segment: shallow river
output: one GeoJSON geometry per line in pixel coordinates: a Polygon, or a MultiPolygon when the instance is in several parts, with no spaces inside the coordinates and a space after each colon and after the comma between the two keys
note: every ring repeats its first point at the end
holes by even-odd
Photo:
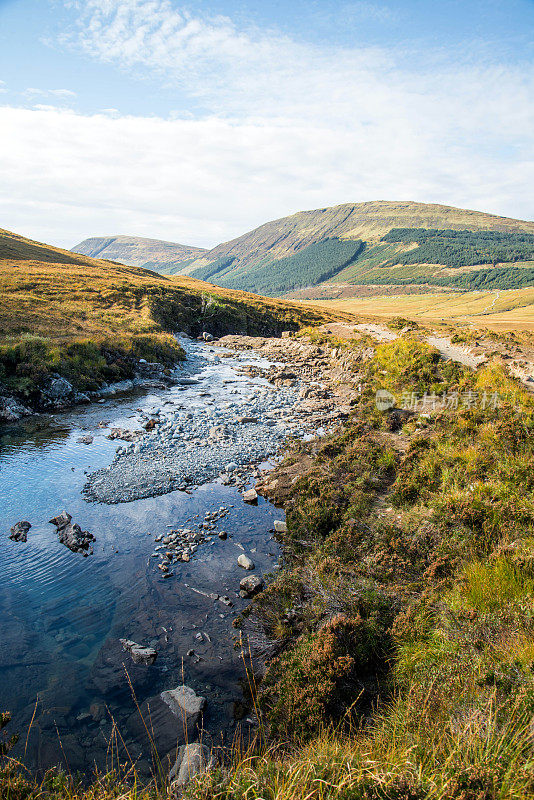
{"type": "Polygon", "coordinates": [[[52,416],[33,417],[0,430],[0,710],[10,710],[14,716],[9,728],[22,734],[16,753],[35,769],[61,762],[72,771],[111,766],[110,736],[113,717],[133,759],[137,759],[141,770],[149,768],[149,757],[134,734],[136,710],[123,665],[131,672],[137,702],[185,682],[208,699],[204,724],[214,741],[231,737],[235,729],[234,713],[241,696],[242,663],[239,651],[234,648],[232,620],[248,602],[238,597],[239,581],[246,573],[237,566],[237,558],[244,550],[256,562],[255,574],[265,575],[275,569],[279,553],[270,531],[282,513],[260,497],[257,506],[245,505],[237,489],[213,481],[189,493],[177,491],[162,496],[113,505],[85,502],[81,493],[87,474],[110,463],[120,442],[108,440],[110,426],[140,429],[141,412],[183,405],[196,415],[211,407],[256,390],[266,382],[235,373],[235,367],[244,363],[266,364],[249,354],[220,360],[220,350],[191,342],[188,346],[193,358],[184,373],[200,378],[196,385],[132,394],[52,416]],[[224,506],[229,510],[216,529],[228,531],[228,540],[214,538],[201,544],[189,563],[174,564],[172,577],[164,580],[152,555],[155,537],[178,527],[202,522],[205,514],[224,506]],[[96,538],[93,555],[85,558],[61,545],[49,520],[64,509],[96,538]],[[117,644],[120,636],[155,647],[159,654],[154,666],[132,668],[131,659],[117,644]],[[9,540],[9,528],[20,520],[32,522],[27,544],[9,540]],[[230,596],[232,608],[205,595],[211,593],[230,596]],[[95,437],[91,445],[76,442],[88,433],[95,437]],[[36,714],[28,737],[28,725],[36,714]]]}

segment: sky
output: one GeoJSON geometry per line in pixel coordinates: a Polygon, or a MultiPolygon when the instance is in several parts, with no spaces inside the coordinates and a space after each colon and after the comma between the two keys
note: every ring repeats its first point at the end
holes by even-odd
{"type": "Polygon", "coordinates": [[[534,0],[403,0],[387,2],[328,0],[137,0],[0,0],[0,227],[68,249],[90,236],[127,234],[210,247],[266,222],[301,210],[369,200],[411,200],[464,207],[524,219],[534,219],[534,0]]]}

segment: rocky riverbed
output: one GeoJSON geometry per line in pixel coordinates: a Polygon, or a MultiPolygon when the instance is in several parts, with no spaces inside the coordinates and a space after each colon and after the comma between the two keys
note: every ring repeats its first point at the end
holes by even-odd
{"type": "Polygon", "coordinates": [[[150,393],[119,396],[52,416],[28,418],[3,429],[0,455],[0,519],[6,534],[0,541],[0,614],[6,622],[0,664],[0,690],[18,731],[27,731],[37,694],[40,699],[28,743],[27,760],[33,767],[44,768],[63,760],[57,730],[71,770],[105,767],[110,733],[116,724],[142,772],[151,769],[128,679],[142,708],[158,708],[159,748],[163,755],[171,736],[177,737],[176,720],[156,698],[185,684],[207,701],[202,716],[202,742],[221,743],[232,739],[238,724],[244,733],[256,724],[244,703],[239,681],[244,671],[232,623],[277,568],[280,553],[272,532],[284,526],[283,513],[257,495],[253,485],[268,476],[270,467],[263,459],[277,454],[288,436],[309,439],[326,432],[347,416],[358,393],[358,367],[366,352],[349,355],[293,338],[254,339],[238,335],[208,344],[184,341],[189,359],[176,376],[176,384],[150,393]],[[91,558],[84,559],[64,545],[49,520],[62,521],[66,510],[82,533],[93,534],[91,558]]]}
{"type": "MultiPolygon", "coordinates": [[[[274,455],[287,437],[304,438],[322,434],[327,427],[347,417],[355,400],[354,387],[339,380],[347,377],[348,365],[335,350],[317,347],[306,342],[292,339],[227,336],[215,343],[211,351],[213,362],[232,355],[232,351],[256,351],[269,361],[265,364],[243,367],[244,374],[263,379],[261,384],[250,384],[245,391],[229,388],[229,395],[234,397],[221,403],[212,398],[208,381],[203,395],[206,399],[202,415],[194,414],[187,405],[177,402],[140,415],[141,428],[132,435],[121,436],[129,443],[119,446],[111,464],[91,474],[83,490],[87,500],[115,504],[191,488],[213,479],[243,487],[251,473],[261,462],[274,455]],[[219,355],[213,355],[217,346],[219,355]]],[[[202,358],[195,347],[185,343],[189,358],[201,365],[202,358]]],[[[193,379],[185,379],[185,385],[191,385],[193,379]]],[[[362,357],[351,355],[350,360],[362,357]]]]}

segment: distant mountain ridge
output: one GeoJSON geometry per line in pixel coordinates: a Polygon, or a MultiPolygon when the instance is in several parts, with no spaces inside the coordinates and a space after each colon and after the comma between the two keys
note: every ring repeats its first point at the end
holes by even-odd
{"type": "MultiPolygon", "coordinates": [[[[504,282],[499,288],[510,288],[534,281],[534,276],[519,268],[534,268],[534,240],[530,246],[529,237],[534,235],[534,223],[442,205],[400,201],[376,201],[361,203],[349,203],[333,207],[301,212],[265,224],[231,241],[217,246],[183,267],[182,273],[228,288],[240,288],[278,297],[311,286],[342,283],[355,285],[388,284],[406,285],[426,283],[429,278],[436,286],[453,284],[459,280],[458,266],[468,266],[472,272],[489,263],[501,267],[500,275],[477,275],[472,279],[480,284],[489,279],[504,282]],[[477,234],[489,231],[501,235],[489,246],[487,240],[477,234]],[[506,258],[514,251],[513,266],[499,260],[499,254],[506,258]],[[471,232],[473,236],[453,237],[455,231],[471,232]],[[426,252],[437,260],[430,262],[420,260],[426,252]],[[421,230],[430,234],[422,247],[421,230]],[[407,228],[414,231],[413,242],[407,234],[407,228]],[[408,254],[417,251],[413,265],[408,254]],[[481,259],[479,266],[474,255],[479,254],[481,259]],[[524,235],[519,243],[516,239],[518,234],[524,235]],[[504,275],[502,264],[507,265],[504,275]]],[[[469,279],[465,278],[459,288],[469,288],[469,279]]]]}
{"type": "Polygon", "coordinates": [[[174,274],[192,260],[200,258],[207,251],[203,248],[184,245],[177,243],[141,237],[117,235],[117,236],[88,238],[74,247],[71,251],[94,258],[112,260],[130,266],[142,267],[167,274],[174,274]]]}

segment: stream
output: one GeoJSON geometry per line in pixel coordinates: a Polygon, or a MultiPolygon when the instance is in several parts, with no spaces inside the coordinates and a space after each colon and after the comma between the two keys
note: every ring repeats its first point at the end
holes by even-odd
{"type": "MultiPolygon", "coordinates": [[[[235,415],[235,404],[273,390],[262,377],[252,378],[235,370],[246,364],[269,365],[253,353],[226,353],[204,344],[186,342],[189,360],[180,370],[189,380],[165,390],[143,390],[53,415],[32,416],[0,430],[0,709],[13,712],[9,729],[22,735],[12,754],[37,771],[59,763],[73,773],[114,767],[116,755],[134,760],[140,773],[151,773],[150,755],[136,734],[138,713],[132,692],[138,703],[184,683],[206,698],[205,734],[214,744],[228,742],[248,719],[242,705],[243,662],[234,644],[233,620],[249,601],[238,596],[240,580],[248,574],[236,564],[243,551],[255,561],[254,574],[265,576],[276,570],[280,551],[272,535],[275,519],[283,519],[283,513],[260,497],[256,505],[245,504],[238,488],[214,478],[198,486],[114,504],[87,501],[81,493],[90,475],[111,465],[122,442],[107,438],[113,426],[137,430],[151,414],[184,409],[193,421],[218,410],[218,416],[235,415]],[[153,554],[158,538],[179,527],[198,529],[206,515],[224,509],[188,562],[173,564],[172,574],[165,579],[153,554]],[[95,537],[94,552],[86,558],[61,544],[49,520],[65,510],[95,537]],[[157,649],[158,657],[152,666],[136,666],[117,641],[122,637],[157,649]],[[27,543],[9,540],[10,527],[22,519],[31,522],[27,543]],[[89,445],[78,441],[81,437],[93,438],[89,445]],[[218,537],[219,530],[228,532],[225,541],[218,537]]],[[[273,430],[272,453],[279,442],[273,430]]]]}

